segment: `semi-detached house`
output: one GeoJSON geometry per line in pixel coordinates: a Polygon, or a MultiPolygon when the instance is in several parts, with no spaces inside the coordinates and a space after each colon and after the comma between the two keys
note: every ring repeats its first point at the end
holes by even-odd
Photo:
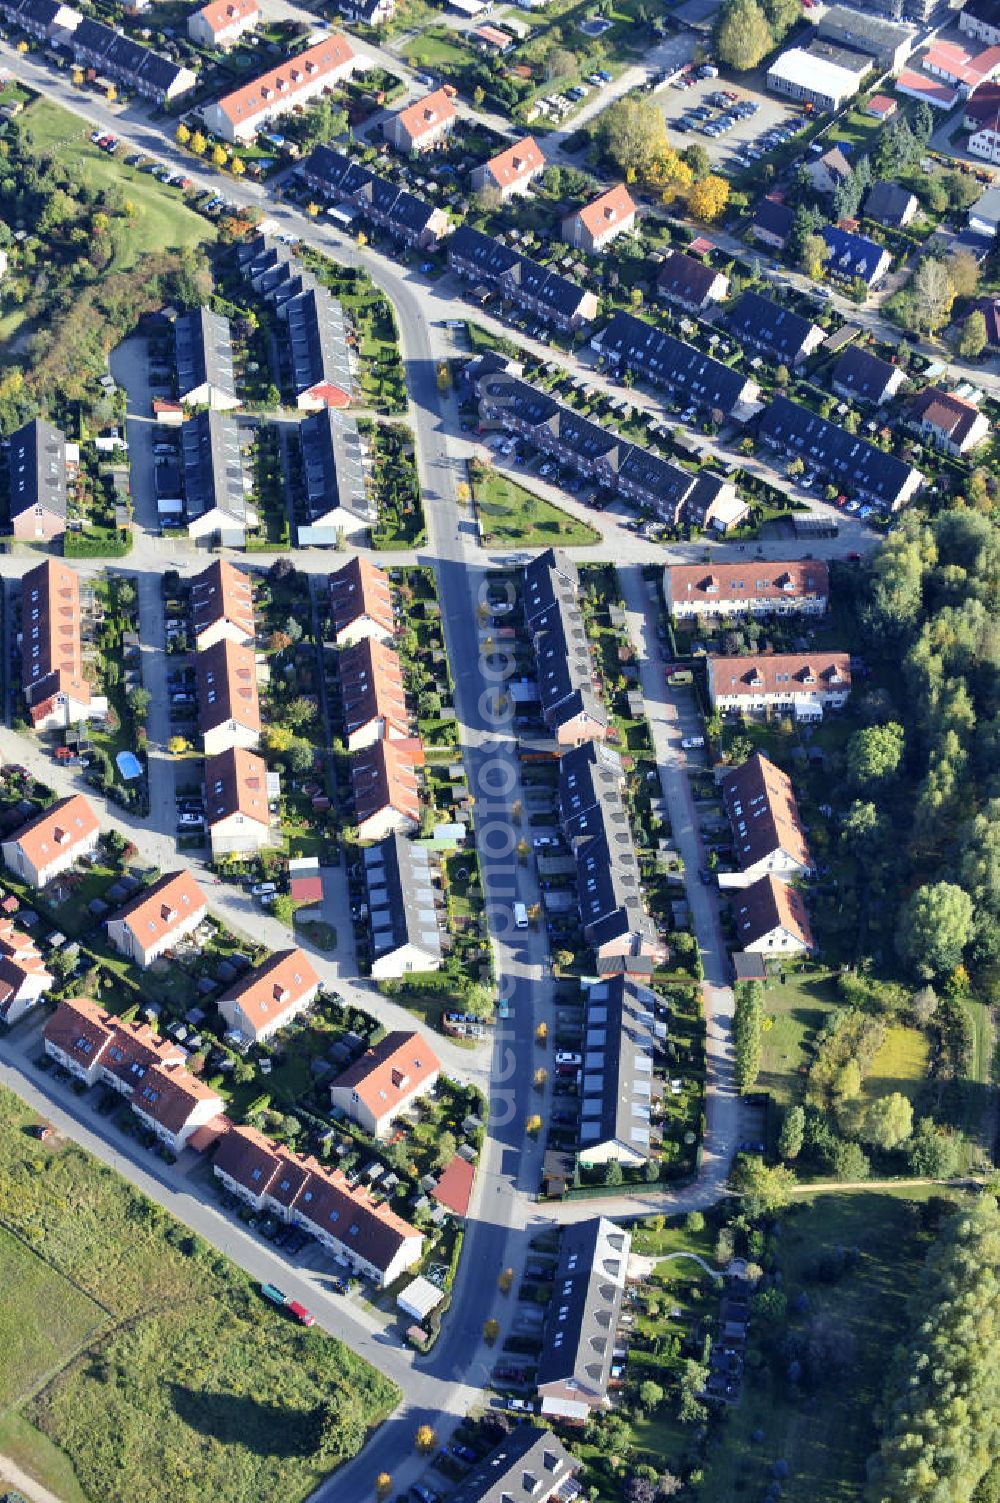
{"type": "Polygon", "coordinates": [[[734,563],[667,565],[664,570],[664,596],[668,610],[677,621],[702,617],[761,616],[795,614],[821,616],[827,609],[829,594],[829,571],[825,562],[814,560],[761,560],[734,563]]]}
{"type": "Polygon", "coordinates": [[[402,109],[384,123],[383,138],[397,150],[403,153],[423,153],[431,150],[443,141],[454,129],[458,118],[452,95],[454,91],[442,87],[402,109]]]}
{"type": "Polygon", "coordinates": [[[369,560],[357,555],[340,569],[330,575],[330,603],[334,640],[339,647],[370,637],[388,643],[395,635],[395,623],[390,582],[387,573],[369,560]]]}
{"type": "Polygon", "coordinates": [[[187,1053],[178,1046],[162,1039],[143,1022],[124,1022],[85,997],[63,1001],[44,1027],[45,1052],[89,1087],[100,1082],[122,1095],[142,1122],[172,1151],[181,1152],[198,1130],[220,1116],[224,1104],[221,1098],[186,1067],[187,1053]]]}
{"type": "Polygon", "coordinates": [[[269,1210],[283,1222],[297,1226],[317,1239],[338,1261],[370,1279],[382,1289],[421,1259],[423,1236],[362,1185],[352,1186],[340,1170],[326,1167],[310,1156],[296,1154],[251,1128],[240,1125],[225,1134],[215,1154],[212,1169],[223,1185],[255,1210],[269,1210]]]}
{"type": "Polygon", "coordinates": [[[67,481],[68,455],[66,439],[62,431],[44,419],[34,418],[10,435],[8,452],[9,504],[13,536],[20,541],[48,541],[65,533],[67,518],[67,481]]]}
{"type": "Polygon", "coordinates": [[[206,757],[233,747],[256,749],[259,744],[261,727],[255,651],[223,638],[198,655],[195,662],[198,700],[198,724],[206,757]]]}
{"type": "Polygon", "coordinates": [[[240,646],[253,647],[255,640],[255,622],[252,579],[248,574],[224,559],[214,561],[193,579],[190,598],[192,629],[196,649],[201,652],[222,640],[228,640],[240,646]]]}
{"type": "Polygon", "coordinates": [[[100,825],[92,806],[82,794],[76,794],[58,801],[32,819],[13,835],[3,841],[2,854],[5,865],[21,879],[37,889],[42,889],[82,857],[93,854],[100,839],[100,825]]]}
{"type": "Polygon", "coordinates": [[[837,395],[849,401],[854,400],[880,405],[895,395],[905,380],[906,372],[901,366],[890,363],[855,345],[850,345],[839,358],[831,374],[831,387],[837,395]]]}
{"type": "Polygon", "coordinates": [[[474,190],[493,189],[505,200],[514,194],[526,192],[533,181],[545,171],[546,163],[542,152],[532,137],[527,136],[475,168],[470,176],[474,190]]]}
{"type": "Polygon", "coordinates": [[[914,398],[909,408],[909,423],[937,447],[957,457],[969,452],[988,439],[991,430],[988,418],[971,403],[935,387],[928,387],[914,398]]]}
{"type": "Polygon", "coordinates": [[[657,277],[657,294],[663,300],[695,313],[703,313],[712,305],[725,300],[729,292],[729,278],[703,261],[680,251],[671,251],[663,258],[657,277]]]}
{"type": "Polygon", "coordinates": [[[311,1004],[319,988],[319,978],[311,962],[302,950],[296,947],[276,953],[229,989],[218,1001],[218,1006],[230,1032],[257,1045],[264,1042],[311,1004]]]}
{"type": "Polygon", "coordinates": [[[47,971],[45,963],[32,938],[16,928],[10,919],[0,919],[0,1021],[11,1027],[29,1013],[53,983],[55,977],[47,971]]]}
{"type": "Polygon", "coordinates": [[[733,909],[737,938],[744,950],[751,953],[784,955],[809,953],[816,949],[804,900],[797,888],[771,874],[766,874],[734,895],[733,909]]]}
{"type": "Polygon", "coordinates": [[[270,805],[280,794],[279,774],[268,772],[265,762],[258,754],[243,747],[234,746],[206,758],[204,766],[204,791],[206,818],[213,859],[253,856],[271,842],[270,805]]]}
{"type": "Polygon", "coordinates": [[[33,727],[39,731],[66,728],[88,718],[103,718],[107,710],[107,698],[94,695],[83,671],[81,600],[79,578],[74,569],[59,559],[50,558],[28,571],[22,578],[21,640],[22,686],[33,727]]]}
{"type": "Polygon", "coordinates": [[[229,48],[246,32],[255,28],[261,18],[257,0],[212,0],[188,16],[187,23],[188,36],[194,41],[206,47],[229,48]]]}
{"type": "Polygon", "coordinates": [[[596,254],[620,234],[630,232],[635,226],[637,207],[628,190],[622,183],[610,189],[595,200],[566,216],[561,224],[561,237],[564,242],[589,254],[596,254]]]}
{"type": "Polygon", "coordinates": [[[348,751],[354,752],[384,738],[400,739],[408,737],[410,733],[401,659],[395,649],[370,638],[343,649],[338,658],[344,733],[348,751]]]}
{"type": "Polygon", "coordinates": [[[420,793],[417,769],[425,764],[423,746],[418,738],[382,739],[356,753],[350,760],[350,774],[358,837],[362,840],[381,840],[393,832],[412,833],[419,829],[421,816],[420,793]]]}
{"type": "Polygon", "coordinates": [[[275,120],[316,98],[322,92],[353,73],[360,62],[345,36],[334,33],[203,109],[204,122],[212,133],[231,143],[250,141],[260,131],[275,120]]]}
{"type": "Polygon", "coordinates": [[[194,930],[207,915],[207,900],[192,874],[184,870],[165,874],[107,922],[108,939],[119,952],[145,970],[162,954],[194,930]]]}
{"type": "Polygon", "coordinates": [[[376,1138],[385,1138],[398,1115],[408,1109],[419,1097],[429,1094],[434,1088],[440,1072],[440,1061],[426,1039],[418,1033],[397,1030],[389,1033],[338,1076],[330,1085],[331,1107],[342,1112],[376,1138]]]}
{"type": "Polygon", "coordinates": [[[720,794],[732,830],[734,849],[745,886],[768,873],[787,880],[809,876],[813,870],[813,864],[790,778],[767,757],[758,751],[738,768],[728,770],[720,780],[720,794]]]}

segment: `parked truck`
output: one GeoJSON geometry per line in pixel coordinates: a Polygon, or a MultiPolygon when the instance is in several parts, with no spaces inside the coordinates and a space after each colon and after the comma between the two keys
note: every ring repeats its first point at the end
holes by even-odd
{"type": "Polygon", "coordinates": [[[291,1299],[273,1284],[263,1283],[261,1287],[261,1293],[267,1300],[280,1307],[286,1309],[302,1324],[308,1327],[315,1324],[315,1317],[299,1302],[291,1299]]]}

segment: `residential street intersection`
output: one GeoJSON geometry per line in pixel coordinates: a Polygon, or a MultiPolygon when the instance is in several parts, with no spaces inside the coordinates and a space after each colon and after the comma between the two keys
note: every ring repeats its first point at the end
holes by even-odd
{"type": "MultiPolygon", "coordinates": [[[[315,1495],[323,1503],[353,1503],[372,1496],[375,1474],[388,1471],[399,1494],[427,1468],[412,1448],[417,1425],[431,1422],[441,1442],[470,1406],[482,1402],[494,1355],[481,1339],[485,1321],[495,1316],[506,1330],[511,1307],[496,1285],[502,1268],[523,1269],[532,1230],[554,1221],[681,1211],[709,1204],[722,1195],[730,1158],[739,1140],[739,1104],[733,1088],[730,1034],[733,1002],[715,892],[698,881],[700,842],[680,740],[686,701],[668,691],[642,565],[703,558],[706,543],[664,548],[636,537],[613,513],[596,514],[533,478],[538,490],[600,529],[601,543],[573,552],[579,561],[611,559],[619,569],[663,790],[686,869],[686,892],[704,963],[709,1072],[705,1158],[699,1177],[690,1187],[541,1207],[536,1200],[543,1143],[526,1137],[523,1124],[530,1111],[549,1112],[532,1089],[535,1026],[555,1019],[545,931],[514,932],[511,905],[538,899],[533,876],[516,858],[509,808],[520,793],[518,754],[499,689],[481,655],[478,616],[487,568],[499,556],[482,548],[454,491],[476,442],[461,433],[454,396],[437,390],[436,365],[456,353],[443,323],[468,311],[447,280],[431,290],[422,278],[283,203],[266,206],[285,230],[345,264],[362,264],[391,300],[398,320],[428,533],[428,544],[411,555],[393,553],[382,560],[394,565],[415,559],[434,566],[475,821],[500,994],[510,1002],[510,1018],[479,1051],[436,1037],[435,1046],[450,1074],[479,1083],[490,1095],[489,1126],[450,1311],[437,1344],[426,1358],[415,1357],[360,1300],[332,1293],[322,1268],[305,1254],[293,1263],[222,1212],[205,1173],[184,1160],[175,1170],[157,1167],[81,1099],[33,1069],[37,1029],[18,1029],[2,1047],[0,1078],[64,1131],[233,1258],[255,1279],[273,1281],[313,1309],[319,1324],[400,1383],[405,1402],[354,1461],[333,1474],[315,1495]]],[[[200,859],[178,854],[175,841],[175,761],[170,755],[160,574],[170,566],[190,575],[206,562],[192,546],[159,536],[152,482],[152,425],[140,343],[133,339],[112,355],[112,372],[127,391],[136,544],[126,559],[107,566],[137,576],[144,684],[151,690],[149,818],[129,821],[87,789],[104,823],[128,834],[143,858],[163,869],[189,864],[206,885],[211,908],[228,927],[277,949],[288,944],[289,932],[243,892],[215,881],[200,859]]],[[[1,46],[9,70],[91,123],[183,170],[200,185],[218,189],[219,178],[179,151],[162,124],[74,90],[68,79],[1,46]]],[[[389,1027],[412,1027],[413,1017],[356,974],[352,956],[311,954],[321,978],[389,1027]]],[[[840,538],[803,545],[746,545],[767,556],[841,556],[873,546],[876,539],[852,518],[842,518],[840,538]]],[[[3,727],[0,742],[3,761],[29,762],[59,794],[78,790],[76,774],[39,756],[29,739],[3,727]]],[[[317,589],[343,556],[297,549],[293,560],[317,589]]],[[[29,550],[0,556],[0,574],[8,584],[38,560],[29,550]]],[[[227,179],[226,194],[239,203],[263,207],[263,189],[227,179]]],[[[574,370],[574,362],[533,341],[525,346],[574,370]]],[[[270,557],[232,555],[244,567],[267,568],[270,557]]],[[[619,391],[583,362],[577,367],[598,385],[619,391]]],[[[79,564],[81,575],[106,567],[101,560],[79,564]]],[[[738,558],[740,549],[717,547],[712,556],[738,558]]],[[[632,400],[655,408],[655,398],[633,391],[632,400]]],[[[505,326],[483,316],[481,323],[509,335],[505,326]]]]}

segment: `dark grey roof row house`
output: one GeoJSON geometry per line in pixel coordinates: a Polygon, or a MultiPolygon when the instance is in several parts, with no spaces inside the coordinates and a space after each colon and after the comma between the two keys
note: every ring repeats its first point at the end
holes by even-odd
{"type": "Polygon", "coordinates": [[[656,1000],[651,990],[622,974],[607,977],[587,990],[579,1097],[580,1101],[579,1158],[583,1164],[605,1164],[612,1161],[635,1166],[646,1162],[654,1152],[651,1131],[652,1108],[655,1100],[656,1000]]]}
{"type": "Polygon", "coordinates": [[[742,344],[765,355],[772,361],[792,367],[800,363],[820,345],[825,337],[824,330],[812,321],[753,291],[745,291],[725,317],[725,326],[742,344]]]}
{"type": "Polygon", "coordinates": [[[543,1344],[537,1367],[536,1384],[543,1415],[584,1420],[592,1409],[606,1407],[616,1334],[621,1314],[631,1240],[627,1231],[602,1217],[568,1226],[562,1232],[559,1258],[543,1333],[543,1344]]]}
{"type": "Polygon", "coordinates": [[[375,518],[375,512],[368,496],[363,465],[361,439],[355,418],[325,407],[308,415],[298,426],[306,521],[299,526],[297,535],[299,546],[335,544],[340,536],[357,541],[375,518]]]}
{"type": "Polygon", "coordinates": [[[262,299],[272,307],[285,329],[291,376],[299,409],[314,410],[325,406],[344,407],[350,403],[353,383],[347,328],[342,306],[325,285],[293,256],[288,248],[259,234],[239,249],[238,258],[242,274],[262,299]]]}
{"type": "Polygon", "coordinates": [[[563,329],[574,329],[592,321],[597,314],[598,302],[596,295],[570,279],[534,262],[489,236],[463,225],[448,238],[449,265],[461,275],[499,293],[524,309],[535,313],[563,329]]]}
{"type": "Polygon", "coordinates": [[[497,368],[497,361],[485,358],[472,364],[468,374],[480,400],[480,414],[484,423],[495,424],[526,439],[534,447],[571,466],[584,477],[650,509],[673,525],[692,522],[706,526],[706,514],[727,485],[721,477],[706,475],[697,476],[625,440],[608,429],[584,417],[547,394],[497,368]]]}
{"type": "Polygon", "coordinates": [[[206,405],[223,409],[237,407],[240,400],[236,392],[230,323],[227,318],[204,307],[196,307],[178,314],[173,327],[178,399],[185,405],[194,406],[206,405]]]}
{"type": "Polygon", "coordinates": [[[543,720],[560,745],[571,745],[606,734],[608,725],[606,712],[594,685],[594,671],[579,603],[579,576],[575,564],[563,553],[548,549],[525,566],[523,598],[527,627],[532,637],[543,720]]]}
{"type": "Polygon", "coordinates": [[[399,833],[395,833],[361,851],[373,955],[371,975],[377,979],[398,977],[408,973],[436,970],[441,965],[442,949],[433,875],[428,847],[399,833]]]}
{"type": "Polygon", "coordinates": [[[41,40],[52,38],[59,32],[72,33],[82,20],[80,12],[59,0],[0,0],[0,15],[27,33],[41,40]]]}
{"type": "Polygon", "coordinates": [[[407,244],[423,248],[431,246],[450,230],[450,221],[445,211],[388,181],[330,146],[318,145],[300,169],[303,178],[313,190],[328,198],[355,206],[376,224],[407,244]]]}
{"type": "Polygon", "coordinates": [[[741,418],[742,411],[757,400],[759,389],[756,382],[680,340],[629,313],[619,312],[590,342],[616,375],[631,371],[658,385],[667,388],[677,401],[707,412],[717,411],[725,418],[741,418]]]}
{"type": "Polygon", "coordinates": [[[449,1490],[446,1503],[570,1503],[578,1494],[578,1488],[572,1480],[580,1465],[552,1431],[533,1426],[519,1426],[449,1490]]]}
{"type": "Polygon", "coordinates": [[[257,524],[256,512],[249,502],[237,421],[231,414],[210,409],[197,412],[181,426],[180,437],[185,511],[190,535],[197,538],[218,536],[222,542],[240,546],[244,543],[246,529],[257,524]]]}
{"type": "Polygon", "coordinates": [[[102,75],[161,105],[190,89],[196,83],[196,74],[191,70],[132,40],[119,31],[89,18],[84,18],[72,32],[71,45],[77,63],[93,66],[102,75]]]}
{"type": "Polygon", "coordinates": [[[51,535],[64,530],[67,511],[67,460],[66,441],[62,431],[46,420],[40,418],[29,421],[10,436],[8,455],[10,514],[15,536],[51,535]]]}
{"type": "Polygon", "coordinates": [[[773,400],[762,416],[758,432],[763,442],[785,454],[801,457],[806,464],[822,474],[849,496],[867,499],[886,511],[895,512],[923,485],[924,477],[920,471],[786,397],[780,396],[773,400]]]}

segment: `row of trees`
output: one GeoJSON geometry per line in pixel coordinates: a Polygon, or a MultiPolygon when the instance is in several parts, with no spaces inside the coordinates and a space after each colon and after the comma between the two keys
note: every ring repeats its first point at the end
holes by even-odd
{"type": "Polygon", "coordinates": [[[995,1197],[989,1193],[969,1208],[964,1207],[946,1221],[928,1256],[920,1286],[913,1302],[913,1329],[909,1344],[898,1352],[888,1380],[880,1449],[869,1463],[869,1503],[938,1503],[996,1496],[1000,1440],[1000,1214],[995,1197]],[[991,1472],[993,1485],[984,1493],[976,1491],[991,1472]]]}
{"type": "Polygon", "coordinates": [[[754,1089],[761,1062],[764,1021],[764,987],[759,980],[738,983],[735,992],[734,1031],[735,1072],[737,1088],[741,1094],[747,1094],[754,1089]]]}
{"type": "Polygon", "coordinates": [[[690,148],[681,154],[669,144],[663,108],[650,99],[634,93],[617,101],[598,117],[595,138],[607,159],[623,172],[628,182],[639,182],[657,192],[667,204],[684,197],[689,215],[702,222],[711,223],[720,218],[730,201],[729,184],[724,178],[705,170],[703,148],[690,148]]]}

